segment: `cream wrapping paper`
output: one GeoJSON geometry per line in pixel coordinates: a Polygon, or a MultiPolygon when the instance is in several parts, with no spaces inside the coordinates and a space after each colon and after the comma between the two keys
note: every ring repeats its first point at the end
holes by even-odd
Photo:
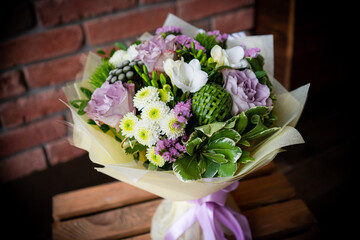
{"type": "MultiPolygon", "coordinates": [[[[73,119],[73,144],[89,152],[89,157],[93,162],[104,166],[96,169],[98,171],[108,175],[118,180],[125,182],[169,200],[176,201],[186,201],[200,198],[215,192],[242,178],[248,174],[267,164],[286,146],[305,142],[299,133],[294,127],[300,116],[306,100],[309,87],[309,84],[290,92],[283,88],[277,80],[271,77],[273,73],[273,40],[271,35],[255,36],[234,39],[228,44],[232,46],[243,44],[258,46],[261,50],[261,54],[264,54],[266,63],[264,67],[268,72],[274,87],[274,91],[277,96],[277,100],[274,105],[278,119],[275,125],[279,126],[282,128],[255,148],[252,154],[255,160],[240,167],[235,176],[223,178],[202,179],[185,183],[179,180],[172,171],[149,171],[140,163],[136,163],[133,159],[132,155],[127,155],[120,146],[119,142],[115,140],[113,134],[109,132],[105,134],[95,126],[87,124],[87,115],[79,116],[71,105],[70,107],[73,119]]],[[[66,86],[64,91],[68,100],[83,99],[84,97],[79,88],[83,86],[89,89],[92,89],[88,81],[91,74],[101,62],[101,58],[93,53],[89,53],[82,79],[66,86]]],[[[164,25],[182,26],[185,33],[193,35],[200,31],[200,30],[170,14],[164,25]]]]}

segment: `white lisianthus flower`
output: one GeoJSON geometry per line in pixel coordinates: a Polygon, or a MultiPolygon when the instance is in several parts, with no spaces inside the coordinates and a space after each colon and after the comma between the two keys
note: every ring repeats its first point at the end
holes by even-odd
{"type": "Polygon", "coordinates": [[[190,91],[192,93],[199,91],[208,81],[208,77],[207,73],[201,70],[200,62],[196,59],[191,60],[188,64],[183,59],[175,61],[171,59],[167,59],[164,63],[164,68],[165,72],[170,78],[173,84],[174,84],[184,92],[190,91]]]}
{"type": "Polygon", "coordinates": [[[138,54],[137,50],[136,49],[136,44],[132,45],[127,49],[127,51],[121,49],[116,51],[109,60],[109,61],[112,65],[117,66],[119,65],[126,60],[133,61],[131,60],[135,59],[138,54]]]}
{"type": "Polygon", "coordinates": [[[240,46],[236,46],[229,49],[222,49],[219,45],[215,45],[211,50],[210,54],[214,61],[217,62],[217,67],[224,66],[224,65],[229,66],[235,68],[244,68],[248,66],[248,63],[246,59],[244,59],[245,54],[244,49],[240,46]]]}

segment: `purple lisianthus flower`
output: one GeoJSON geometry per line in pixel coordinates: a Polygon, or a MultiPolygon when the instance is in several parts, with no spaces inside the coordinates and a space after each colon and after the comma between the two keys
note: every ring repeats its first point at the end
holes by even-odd
{"type": "Polygon", "coordinates": [[[135,84],[123,84],[120,80],[111,85],[107,80],[101,87],[96,89],[93,93],[91,99],[88,103],[84,110],[89,118],[95,121],[99,126],[103,123],[115,128],[119,132],[119,124],[124,115],[130,112],[134,111],[133,102],[132,100],[134,96],[135,92],[135,84]]]}
{"type": "Polygon", "coordinates": [[[184,46],[188,48],[189,50],[191,47],[191,42],[195,43],[194,44],[195,49],[198,50],[203,49],[201,50],[205,51],[205,48],[202,46],[201,46],[199,42],[190,37],[186,35],[177,35],[175,41],[177,43],[182,46],[184,46]]]}
{"type": "Polygon", "coordinates": [[[156,35],[149,40],[145,41],[136,47],[138,54],[137,58],[141,59],[145,64],[149,72],[151,72],[154,70],[161,72],[164,72],[163,66],[163,62],[168,58],[175,59],[176,55],[175,49],[176,51],[175,38],[177,38],[173,35],[168,35],[165,39],[160,35],[156,35]]]}
{"type": "Polygon", "coordinates": [[[253,71],[246,69],[244,71],[225,69],[222,71],[224,79],[224,89],[228,91],[231,96],[233,101],[231,113],[234,116],[249,109],[253,107],[260,106],[272,107],[272,101],[270,97],[270,90],[267,86],[260,83],[256,77],[253,71]]]}

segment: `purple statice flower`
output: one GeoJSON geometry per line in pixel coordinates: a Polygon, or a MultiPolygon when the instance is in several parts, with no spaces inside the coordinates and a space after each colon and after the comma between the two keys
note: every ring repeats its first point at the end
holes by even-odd
{"type": "Polygon", "coordinates": [[[158,140],[155,149],[155,153],[161,155],[165,160],[166,161],[170,163],[174,162],[184,153],[186,153],[186,147],[180,143],[179,139],[174,139],[176,140],[165,138],[161,140],[158,140]]]}
{"type": "Polygon", "coordinates": [[[246,111],[251,108],[258,106],[272,107],[272,101],[270,97],[270,89],[265,85],[260,83],[256,77],[253,71],[246,69],[242,71],[231,69],[224,69],[222,72],[224,79],[224,89],[230,93],[233,102],[232,107],[231,114],[234,116],[246,111]]]}
{"type": "Polygon", "coordinates": [[[179,151],[185,153],[186,153],[186,146],[181,144],[178,142],[175,144],[175,148],[179,151]]]}
{"type": "Polygon", "coordinates": [[[157,35],[135,47],[138,52],[138,58],[142,60],[145,64],[150,74],[154,70],[161,72],[164,72],[163,66],[163,62],[168,58],[175,59],[176,55],[176,39],[174,35],[169,35],[164,39],[161,35],[157,35]]]}
{"type": "Polygon", "coordinates": [[[256,47],[248,49],[245,45],[240,45],[244,50],[244,57],[248,57],[255,58],[259,55],[258,54],[261,50],[260,48],[256,47]]]}
{"type": "Polygon", "coordinates": [[[179,123],[186,123],[187,125],[187,120],[192,116],[191,109],[191,99],[188,99],[186,103],[182,102],[177,103],[174,108],[174,112],[177,118],[179,123]]]}
{"type": "Polygon", "coordinates": [[[182,46],[184,46],[188,48],[189,50],[191,47],[191,42],[193,42],[196,50],[198,50],[203,49],[201,50],[205,51],[205,48],[202,46],[201,46],[199,42],[190,37],[186,35],[177,35],[175,39],[175,42],[182,46]]]}
{"type": "Polygon", "coordinates": [[[120,80],[111,85],[107,80],[101,87],[96,89],[93,93],[90,100],[84,110],[89,118],[95,121],[99,126],[104,123],[119,130],[119,123],[126,113],[134,111],[133,102],[132,100],[134,96],[135,92],[135,84],[123,84],[120,80]]]}
{"type": "Polygon", "coordinates": [[[155,33],[157,34],[155,35],[159,35],[163,33],[167,33],[182,34],[183,32],[182,28],[181,27],[171,26],[163,26],[165,27],[161,27],[157,29],[155,33]]]}
{"type": "Polygon", "coordinates": [[[219,30],[213,30],[215,31],[211,31],[207,32],[207,35],[210,36],[216,36],[216,41],[221,43],[227,40],[228,38],[228,34],[224,33],[225,34],[221,34],[219,30]]]}

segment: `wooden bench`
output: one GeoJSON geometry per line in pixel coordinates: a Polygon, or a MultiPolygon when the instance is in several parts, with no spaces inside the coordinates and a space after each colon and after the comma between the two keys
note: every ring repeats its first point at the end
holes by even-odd
{"type": "MultiPolygon", "coordinates": [[[[128,239],[139,240],[150,239],[150,231],[152,215],[162,200],[157,196],[122,182],[114,182],[57,195],[53,197],[53,222],[52,235],[54,240],[61,239],[128,239]]],[[[315,239],[319,232],[316,226],[316,220],[306,205],[301,199],[297,199],[295,191],[291,185],[281,173],[277,172],[273,162],[239,182],[238,188],[232,192],[232,196],[242,212],[248,219],[254,239],[315,239]]]]}

